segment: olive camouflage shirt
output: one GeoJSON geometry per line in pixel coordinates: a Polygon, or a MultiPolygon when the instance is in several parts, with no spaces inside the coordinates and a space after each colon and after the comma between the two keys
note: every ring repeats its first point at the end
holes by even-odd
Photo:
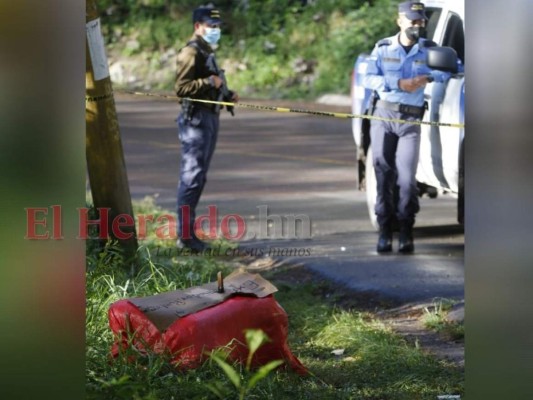
{"type": "Polygon", "coordinates": [[[207,55],[213,53],[212,49],[202,37],[198,35],[193,35],[190,40],[197,42],[199,47],[206,53],[199,51],[193,46],[187,45],[180,50],[177,57],[177,65],[176,80],[174,88],[178,97],[186,97],[209,100],[217,100],[217,90],[208,78],[214,73],[206,67],[207,55]]]}

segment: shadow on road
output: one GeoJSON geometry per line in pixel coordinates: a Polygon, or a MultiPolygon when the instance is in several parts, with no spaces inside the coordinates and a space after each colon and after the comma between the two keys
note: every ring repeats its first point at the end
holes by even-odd
{"type": "Polygon", "coordinates": [[[464,226],[457,224],[450,224],[448,225],[422,226],[420,227],[415,226],[414,231],[417,237],[428,237],[436,237],[454,235],[460,235],[464,234],[464,226]]]}

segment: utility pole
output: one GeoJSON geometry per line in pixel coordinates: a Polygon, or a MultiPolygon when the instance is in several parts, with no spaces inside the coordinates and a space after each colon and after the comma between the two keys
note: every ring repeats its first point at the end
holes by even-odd
{"type": "MultiPolygon", "coordinates": [[[[117,239],[125,251],[127,259],[133,258],[137,250],[137,239],[130,193],[112,87],[98,13],[95,0],[86,0],[86,156],[90,185],[94,204],[96,210],[106,208],[110,210],[107,220],[107,230],[110,236],[117,239]]],[[[100,221],[104,219],[100,214],[100,221]]]]}

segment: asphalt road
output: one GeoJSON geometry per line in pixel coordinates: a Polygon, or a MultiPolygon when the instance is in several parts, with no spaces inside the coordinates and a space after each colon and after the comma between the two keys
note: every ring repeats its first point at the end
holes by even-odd
{"type": "MultiPolygon", "coordinates": [[[[218,229],[225,224],[230,228],[229,235],[245,234],[240,241],[242,251],[259,256],[272,256],[303,265],[327,278],[359,291],[371,291],[391,299],[404,302],[425,301],[440,297],[464,299],[464,230],[456,222],[456,200],[447,195],[434,199],[422,199],[415,230],[415,255],[378,255],[375,250],[377,235],[369,222],[364,193],[357,190],[357,164],[350,120],[293,113],[284,113],[237,108],[235,118],[223,110],[219,139],[197,215],[208,214],[208,206],[216,206],[218,229]]],[[[138,199],[152,195],[162,207],[174,210],[179,169],[179,145],[175,120],[179,106],[172,100],[140,96],[116,95],[116,103],[132,197],[138,199]]],[[[349,109],[313,104],[282,104],[275,102],[279,105],[303,109],[349,112],[349,109]]]]}

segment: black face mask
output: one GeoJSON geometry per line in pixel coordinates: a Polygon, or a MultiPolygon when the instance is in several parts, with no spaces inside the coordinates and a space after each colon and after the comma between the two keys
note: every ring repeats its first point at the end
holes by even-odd
{"type": "Polygon", "coordinates": [[[404,31],[408,39],[415,42],[419,40],[421,38],[425,38],[426,34],[426,30],[425,27],[415,26],[413,26],[408,28],[404,31]]]}

